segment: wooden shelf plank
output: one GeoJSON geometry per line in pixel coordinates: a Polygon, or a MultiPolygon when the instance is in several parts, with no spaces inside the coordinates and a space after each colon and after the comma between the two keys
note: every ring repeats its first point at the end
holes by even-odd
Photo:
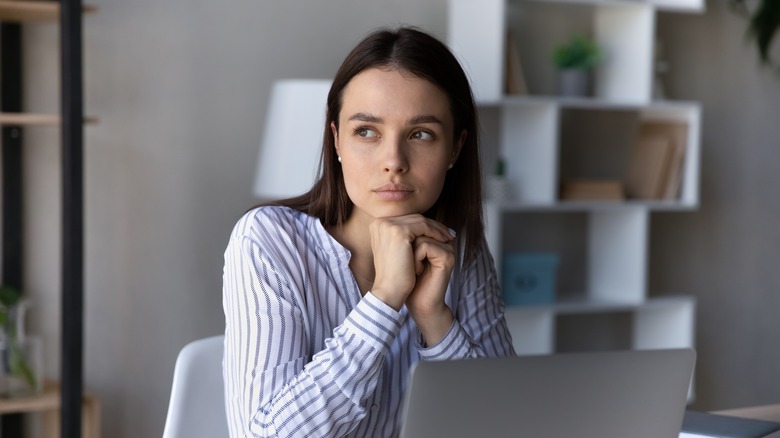
{"type": "Polygon", "coordinates": [[[55,382],[45,381],[43,391],[39,394],[16,398],[12,398],[0,399],[0,414],[35,412],[39,412],[59,408],[60,402],[60,394],[59,387],[55,382]]]}
{"type": "MultiPolygon", "coordinates": [[[[49,114],[19,113],[0,113],[0,125],[23,125],[46,126],[57,126],[61,124],[61,118],[59,115],[49,114]]],[[[90,124],[98,122],[96,117],[86,117],[84,122],[90,124]]]]}
{"type": "MultiPolygon", "coordinates": [[[[35,413],[43,413],[42,437],[61,437],[60,426],[61,391],[59,382],[47,380],[41,393],[11,398],[0,398],[0,415],[12,414],[35,413]]],[[[82,403],[82,438],[97,438],[101,436],[100,430],[101,404],[98,397],[88,392],[84,392],[82,403]]]]}
{"type": "MultiPolygon", "coordinates": [[[[55,21],[59,18],[60,6],[59,2],[51,1],[10,0],[4,0],[0,2],[0,20],[4,21],[23,22],[38,22],[55,21]]],[[[94,12],[97,8],[93,6],[83,6],[84,13],[94,12]]]]}

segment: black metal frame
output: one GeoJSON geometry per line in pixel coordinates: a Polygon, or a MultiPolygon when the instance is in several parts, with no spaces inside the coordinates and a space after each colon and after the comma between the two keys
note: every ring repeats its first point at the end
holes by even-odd
{"type": "Polygon", "coordinates": [[[83,281],[84,274],[83,253],[83,191],[83,119],[82,32],[82,0],[61,0],[60,26],[61,32],[61,81],[62,151],[63,238],[62,259],[62,357],[61,382],[62,387],[61,436],[65,438],[80,438],[82,426],[83,368],[83,281]]]}
{"type": "MultiPolygon", "coordinates": [[[[82,4],[80,0],[60,0],[62,155],[62,305],[61,436],[67,438],[80,438],[82,426],[83,369],[83,118],[82,33],[82,4]]],[[[20,126],[2,126],[2,265],[3,283],[23,290],[23,187],[22,130],[20,126]]],[[[5,112],[22,112],[22,26],[17,23],[0,23],[0,73],[2,77],[0,88],[0,109],[5,112]]],[[[23,417],[17,414],[3,416],[0,432],[3,436],[23,436],[23,417]]]]}
{"type": "MultiPolygon", "coordinates": [[[[2,283],[23,291],[23,129],[19,126],[10,125],[1,127],[2,148],[2,283]]],[[[0,23],[0,74],[2,78],[0,85],[0,109],[4,112],[22,112],[22,64],[22,26],[17,23],[0,23]]],[[[1,436],[23,436],[23,416],[19,414],[3,415],[0,430],[1,436]]]]}

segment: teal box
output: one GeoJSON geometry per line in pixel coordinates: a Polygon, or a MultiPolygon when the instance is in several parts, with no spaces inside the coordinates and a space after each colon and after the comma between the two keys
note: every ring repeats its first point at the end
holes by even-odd
{"type": "Polygon", "coordinates": [[[516,252],[505,254],[503,258],[502,273],[502,287],[504,300],[507,306],[518,305],[550,304],[555,301],[556,278],[559,259],[558,255],[553,253],[537,253],[516,252]]]}

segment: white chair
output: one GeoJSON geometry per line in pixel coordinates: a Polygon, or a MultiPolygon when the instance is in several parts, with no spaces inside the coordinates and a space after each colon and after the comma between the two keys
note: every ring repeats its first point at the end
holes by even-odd
{"type": "Polygon", "coordinates": [[[222,366],[224,335],[195,340],[187,345],[179,352],[175,366],[172,387],[163,438],[219,438],[228,436],[228,429],[225,411],[222,366]]]}

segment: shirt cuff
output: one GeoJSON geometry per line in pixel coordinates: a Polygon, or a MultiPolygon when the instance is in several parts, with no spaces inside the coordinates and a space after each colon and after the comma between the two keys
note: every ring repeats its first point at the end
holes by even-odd
{"type": "Polygon", "coordinates": [[[449,360],[469,357],[470,345],[469,339],[465,332],[456,319],[453,319],[452,325],[439,342],[430,346],[423,346],[422,337],[419,333],[417,338],[418,348],[420,355],[423,360],[449,360]]]}
{"type": "Polygon", "coordinates": [[[350,313],[343,324],[343,328],[360,335],[361,339],[379,349],[389,351],[392,343],[398,333],[403,322],[403,315],[376,297],[369,291],[350,313]]]}

